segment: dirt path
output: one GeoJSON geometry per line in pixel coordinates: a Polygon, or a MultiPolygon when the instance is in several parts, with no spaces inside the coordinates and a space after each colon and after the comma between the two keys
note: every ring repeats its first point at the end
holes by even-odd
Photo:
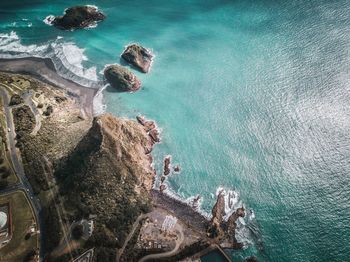
{"type": "Polygon", "coordinates": [[[92,116],[93,114],[93,101],[94,97],[97,92],[102,86],[102,84],[98,82],[93,83],[92,86],[84,86],[75,82],[65,78],[58,74],[53,63],[50,59],[37,58],[33,57],[27,57],[29,58],[5,59],[0,59],[0,71],[7,72],[25,74],[29,75],[35,78],[44,82],[63,89],[76,96],[80,102],[83,115],[92,116]]]}
{"type": "Polygon", "coordinates": [[[32,98],[32,94],[31,92],[27,92],[24,96],[24,101],[26,105],[30,108],[35,118],[35,127],[34,127],[32,132],[30,134],[35,136],[40,129],[41,127],[41,117],[40,113],[37,108],[33,102],[32,98]]]}
{"type": "Polygon", "coordinates": [[[140,260],[139,261],[139,262],[143,262],[152,259],[156,259],[168,257],[175,255],[178,251],[180,246],[184,240],[184,236],[182,227],[181,225],[177,223],[176,227],[179,232],[180,236],[176,241],[176,245],[174,249],[170,251],[156,254],[151,254],[144,257],[140,260]]]}
{"type": "Polygon", "coordinates": [[[117,252],[116,260],[117,262],[120,261],[120,257],[121,257],[128,243],[134,234],[141,220],[146,218],[147,216],[146,214],[142,214],[137,218],[132,227],[132,229],[128,235],[121,249],[120,248],[117,252]]]}

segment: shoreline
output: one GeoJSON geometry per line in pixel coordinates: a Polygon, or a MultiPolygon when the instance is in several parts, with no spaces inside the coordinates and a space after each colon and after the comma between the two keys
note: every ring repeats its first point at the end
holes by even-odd
{"type": "MultiPolygon", "coordinates": [[[[94,114],[94,99],[99,93],[103,86],[98,88],[97,83],[95,88],[81,85],[73,80],[65,78],[58,73],[51,58],[29,57],[24,58],[10,58],[8,59],[0,58],[0,71],[5,73],[22,74],[31,76],[43,82],[68,91],[72,95],[78,98],[82,106],[82,108],[88,116],[92,117],[94,114]]],[[[172,210],[174,206],[182,206],[189,212],[197,214],[201,222],[209,221],[208,217],[204,216],[201,212],[197,211],[182,199],[178,199],[178,198],[165,193],[160,193],[157,189],[152,189],[151,196],[157,199],[158,202],[162,198],[161,202],[171,210],[172,210]]],[[[159,130],[157,126],[157,130],[159,130]]]]}
{"type": "Polygon", "coordinates": [[[73,81],[60,75],[57,71],[51,58],[29,57],[24,58],[14,58],[8,59],[0,58],[0,71],[8,73],[22,74],[31,76],[43,82],[65,90],[73,96],[78,98],[80,103],[83,116],[87,116],[90,117],[94,116],[94,99],[101,87],[96,83],[95,87],[84,86],[73,81]]]}
{"type": "MultiPolygon", "coordinates": [[[[101,90],[103,90],[103,86],[96,88],[84,86],[62,76],[56,70],[52,60],[49,58],[45,58],[27,57],[29,58],[0,59],[0,72],[27,75],[50,85],[67,91],[68,93],[79,101],[79,105],[82,115],[90,118],[94,117],[94,99],[97,95],[101,95],[101,90]]],[[[168,194],[155,189],[153,180],[152,188],[149,192],[150,197],[152,200],[153,207],[163,209],[173,214],[184,222],[186,226],[192,229],[201,235],[203,239],[207,239],[207,229],[210,224],[210,218],[204,215],[182,199],[168,194]]],[[[153,144],[160,142],[161,141],[153,141],[153,144]]],[[[136,121],[141,124],[138,118],[136,121]]],[[[151,157],[151,167],[153,162],[151,157]]],[[[158,130],[156,124],[155,125],[156,130],[158,130]]],[[[144,123],[143,127],[147,127],[144,123]]],[[[152,120],[147,120],[154,123],[152,120]]]]}
{"type": "MultiPolygon", "coordinates": [[[[0,58],[0,72],[28,75],[43,82],[68,91],[68,93],[79,99],[83,111],[90,117],[94,116],[94,99],[105,86],[98,87],[97,83],[95,88],[81,85],[73,80],[65,78],[58,73],[51,58],[29,57],[24,58],[0,58]]],[[[153,188],[151,191],[151,196],[159,201],[160,198],[164,209],[166,205],[169,210],[172,210],[174,206],[181,206],[185,208],[187,212],[198,214],[197,215],[201,222],[208,222],[209,218],[186,203],[184,199],[179,199],[166,193],[161,193],[157,190],[153,188]]],[[[156,125],[156,129],[159,130],[159,129],[156,125]]],[[[154,121],[153,119],[148,121],[154,121]]],[[[158,202],[157,205],[161,205],[158,202]]]]}
{"type": "Polygon", "coordinates": [[[191,206],[186,203],[167,194],[163,193],[156,189],[152,189],[151,194],[154,206],[162,208],[167,210],[175,214],[179,217],[185,222],[193,227],[198,231],[205,232],[207,227],[209,224],[210,220],[205,216],[191,207],[191,206]]]}

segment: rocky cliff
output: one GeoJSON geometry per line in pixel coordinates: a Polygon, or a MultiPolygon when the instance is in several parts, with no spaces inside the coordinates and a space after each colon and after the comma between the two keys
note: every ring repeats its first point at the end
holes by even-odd
{"type": "Polygon", "coordinates": [[[49,22],[55,26],[61,29],[70,30],[79,28],[83,28],[96,25],[96,23],[105,19],[105,15],[101,12],[94,6],[75,6],[66,9],[63,16],[57,16],[50,19],[49,18],[49,22]]]}
{"type": "Polygon", "coordinates": [[[113,252],[116,247],[122,244],[128,231],[138,215],[149,210],[151,201],[149,192],[152,187],[155,173],[151,165],[151,158],[148,154],[151,150],[150,138],[143,126],[135,121],[117,118],[109,114],[106,114],[93,119],[92,127],[79,143],[72,154],[62,161],[55,174],[60,181],[61,195],[65,200],[65,206],[72,220],[94,216],[96,229],[87,245],[94,246],[101,245],[113,252]]]}
{"type": "Polygon", "coordinates": [[[151,125],[144,125],[136,121],[117,118],[108,113],[92,119],[82,118],[79,101],[69,95],[64,91],[30,78],[25,78],[32,82],[29,90],[32,94],[31,99],[36,107],[35,113],[27,105],[14,109],[15,126],[18,133],[17,144],[20,150],[26,175],[39,198],[43,209],[42,216],[44,226],[42,233],[47,244],[45,252],[50,259],[56,261],[58,254],[62,254],[63,232],[70,228],[73,222],[84,218],[94,220],[94,230],[89,239],[81,244],[80,248],[95,248],[96,256],[101,261],[114,261],[116,248],[122,245],[126,236],[137,216],[143,212],[147,212],[151,206],[150,191],[152,187],[155,173],[151,165],[152,159],[150,153],[155,142],[150,132],[155,128],[155,124],[151,125]],[[30,133],[38,118],[41,123],[40,128],[35,135],[30,133]],[[48,117],[44,113],[49,106],[52,110],[48,117]],[[23,114],[22,107],[26,108],[23,114]]]}

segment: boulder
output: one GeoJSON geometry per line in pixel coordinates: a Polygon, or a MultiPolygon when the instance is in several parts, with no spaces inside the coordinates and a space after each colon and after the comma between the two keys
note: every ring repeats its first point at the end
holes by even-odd
{"type": "Polygon", "coordinates": [[[161,183],[163,183],[165,181],[166,177],[162,175],[161,178],[161,183]]]}
{"type": "Polygon", "coordinates": [[[121,56],[124,60],[138,69],[142,72],[145,73],[149,72],[153,58],[151,51],[137,44],[132,44],[128,46],[127,46],[121,56]]]}
{"type": "Polygon", "coordinates": [[[170,156],[166,156],[164,159],[164,164],[163,171],[164,169],[163,173],[165,177],[166,176],[169,175],[171,170],[170,171],[171,158],[170,156]]]}
{"type": "Polygon", "coordinates": [[[159,189],[160,189],[161,194],[164,190],[166,190],[167,187],[165,186],[167,185],[161,184],[159,189]]]}
{"type": "Polygon", "coordinates": [[[70,30],[89,27],[96,25],[96,23],[105,19],[107,17],[103,13],[99,11],[97,7],[91,6],[75,6],[69,8],[65,10],[64,16],[57,16],[47,20],[50,22],[50,23],[58,28],[66,30],[70,30]]]}
{"type": "Polygon", "coordinates": [[[141,82],[140,81],[131,71],[126,68],[116,64],[115,65],[111,65],[107,67],[104,71],[104,75],[107,80],[110,84],[113,87],[120,91],[125,92],[137,91],[141,86],[141,82]]]}
{"type": "Polygon", "coordinates": [[[154,143],[159,143],[160,141],[159,133],[157,129],[152,129],[149,133],[149,135],[151,139],[154,143]]]}
{"type": "Polygon", "coordinates": [[[181,169],[179,165],[175,165],[177,166],[174,166],[173,170],[175,170],[173,171],[177,173],[180,172],[181,169]]]}

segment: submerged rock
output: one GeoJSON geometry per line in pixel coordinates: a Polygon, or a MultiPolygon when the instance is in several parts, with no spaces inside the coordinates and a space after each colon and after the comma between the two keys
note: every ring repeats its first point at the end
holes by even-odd
{"type": "Polygon", "coordinates": [[[153,58],[151,51],[137,44],[132,44],[128,46],[127,46],[123,53],[122,53],[121,57],[130,64],[134,66],[144,73],[147,73],[150,69],[153,58]]]}
{"type": "Polygon", "coordinates": [[[116,64],[115,65],[111,65],[107,67],[104,71],[104,75],[107,80],[111,85],[113,87],[120,91],[128,92],[132,91],[136,91],[141,87],[141,83],[139,79],[129,70],[126,68],[116,64]]]}
{"type": "Polygon", "coordinates": [[[179,165],[175,165],[177,166],[173,166],[175,167],[173,168],[174,172],[178,173],[179,171],[180,173],[181,169],[179,165]]]}
{"type": "Polygon", "coordinates": [[[167,189],[166,185],[162,184],[160,186],[160,191],[161,193],[165,190],[167,189]]]}
{"type": "Polygon", "coordinates": [[[48,19],[48,22],[57,27],[61,29],[67,30],[71,30],[73,29],[90,27],[96,25],[96,23],[105,19],[107,17],[103,13],[99,11],[97,7],[91,6],[74,6],[76,7],[71,7],[65,10],[65,14],[63,16],[59,16],[53,17],[48,19]]]}

